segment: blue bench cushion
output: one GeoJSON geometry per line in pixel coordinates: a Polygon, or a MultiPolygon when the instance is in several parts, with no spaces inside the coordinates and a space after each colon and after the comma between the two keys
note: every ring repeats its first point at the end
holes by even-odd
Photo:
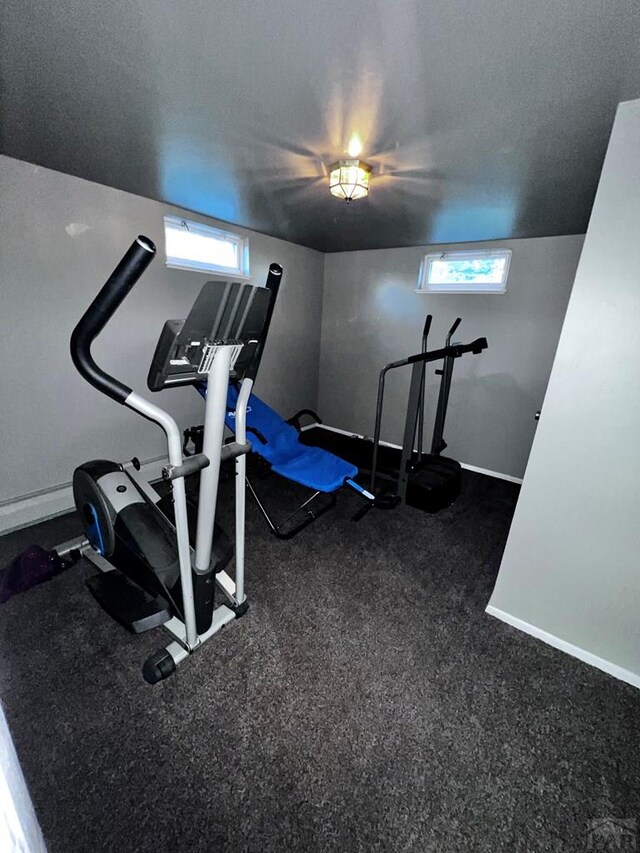
{"type": "MultiPolygon", "coordinates": [[[[251,394],[247,409],[247,428],[255,428],[267,441],[263,444],[255,434],[249,431],[247,437],[251,442],[253,451],[269,462],[275,472],[287,478],[317,491],[330,493],[342,487],[346,478],[354,478],[359,471],[355,466],[321,448],[309,447],[299,443],[297,430],[285,422],[283,418],[255,395],[251,394]]],[[[235,434],[235,409],[238,393],[236,387],[230,383],[228,390],[226,424],[235,434]]]]}

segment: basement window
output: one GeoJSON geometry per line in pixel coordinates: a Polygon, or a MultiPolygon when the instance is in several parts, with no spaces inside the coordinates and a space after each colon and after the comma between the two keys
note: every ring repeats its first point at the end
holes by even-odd
{"type": "Polygon", "coordinates": [[[172,268],[211,273],[222,276],[246,280],[250,278],[249,269],[249,251],[248,238],[244,238],[237,234],[174,216],[164,216],[165,234],[166,265],[172,268]]]}
{"type": "Polygon", "coordinates": [[[489,250],[487,251],[455,251],[428,254],[424,256],[420,269],[417,292],[470,294],[487,293],[505,293],[511,257],[511,250],[489,250]]]}

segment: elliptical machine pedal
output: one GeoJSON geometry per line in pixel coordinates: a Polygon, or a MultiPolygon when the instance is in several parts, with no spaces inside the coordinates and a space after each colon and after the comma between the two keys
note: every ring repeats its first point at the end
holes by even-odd
{"type": "Polygon", "coordinates": [[[116,569],[95,575],[86,580],[87,587],[96,600],[111,617],[128,630],[135,634],[142,633],[165,624],[171,617],[170,605],[158,596],[152,596],[116,569]]]}

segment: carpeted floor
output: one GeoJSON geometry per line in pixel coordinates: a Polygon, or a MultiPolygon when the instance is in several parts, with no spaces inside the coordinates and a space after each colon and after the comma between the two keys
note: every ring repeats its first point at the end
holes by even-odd
{"type": "MultiPolygon", "coordinates": [[[[275,541],[248,503],[248,615],[204,647],[169,680],[152,688],[143,682],[139,668],[147,654],[163,643],[161,631],[135,638],[110,621],[91,598],[82,581],[92,572],[84,563],[0,608],[3,702],[50,853],[182,853],[383,852],[387,853],[577,851],[605,849],[587,835],[590,821],[604,817],[630,820],[640,817],[639,692],[485,615],[517,496],[517,486],[466,473],[464,495],[454,507],[432,518],[411,509],[371,513],[357,525],[348,520],[359,504],[357,496],[343,496],[338,507],[290,543],[275,541]]],[[[80,531],[71,515],[0,539],[0,566],[33,541],[48,547],[80,531]]],[[[293,496],[275,477],[268,498],[282,506],[293,496]]],[[[230,512],[229,484],[223,485],[223,514],[230,512]]]]}

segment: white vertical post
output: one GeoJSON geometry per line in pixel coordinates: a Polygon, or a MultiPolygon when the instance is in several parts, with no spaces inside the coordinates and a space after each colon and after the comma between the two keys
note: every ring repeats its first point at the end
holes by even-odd
{"type": "MultiPolygon", "coordinates": [[[[245,559],[245,514],[246,492],[246,454],[243,454],[235,459],[236,476],[235,489],[235,537],[236,541],[235,554],[235,572],[236,600],[240,604],[245,600],[244,585],[245,559]]],[[[246,418],[247,406],[253,383],[251,379],[247,378],[243,380],[236,404],[235,421],[235,441],[243,445],[246,441],[246,418]]]]}
{"type": "MultiPolygon", "coordinates": [[[[180,477],[172,482],[175,523],[178,551],[187,644],[191,649],[197,645],[197,637],[188,523],[184,478],[180,477]]],[[[130,393],[124,404],[161,425],[167,437],[169,464],[178,468],[183,462],[181,433],[174,419],[166,412],[134,392],[130,393]]]]}
{"type": "Polygon", "coordinates": [[[230,345],[222,345],[216,351],[208,377],[205,416],[205,428],[202,453],[210,460],[209,466],[201,471],[200,480],[195,559],[195,569],[204,572],[208,570],[210,562],[217,501],[217,496],[227,397],[231,357],[234,347],[230,345]]]}
{"type": "MultiPolygon", "coordinates": [[[[186,638],[189,648],[194,648],[197,643],[197,635],[190,548],[188,519],[184,478],[180,477],[172,482],[172,487],[174,506],[174,515],[178,547],[183,605],[185,620],[186,638]]],[[[178,463],[171,462],[172,465],[182,464],[182,454],[178,463]]]]}

